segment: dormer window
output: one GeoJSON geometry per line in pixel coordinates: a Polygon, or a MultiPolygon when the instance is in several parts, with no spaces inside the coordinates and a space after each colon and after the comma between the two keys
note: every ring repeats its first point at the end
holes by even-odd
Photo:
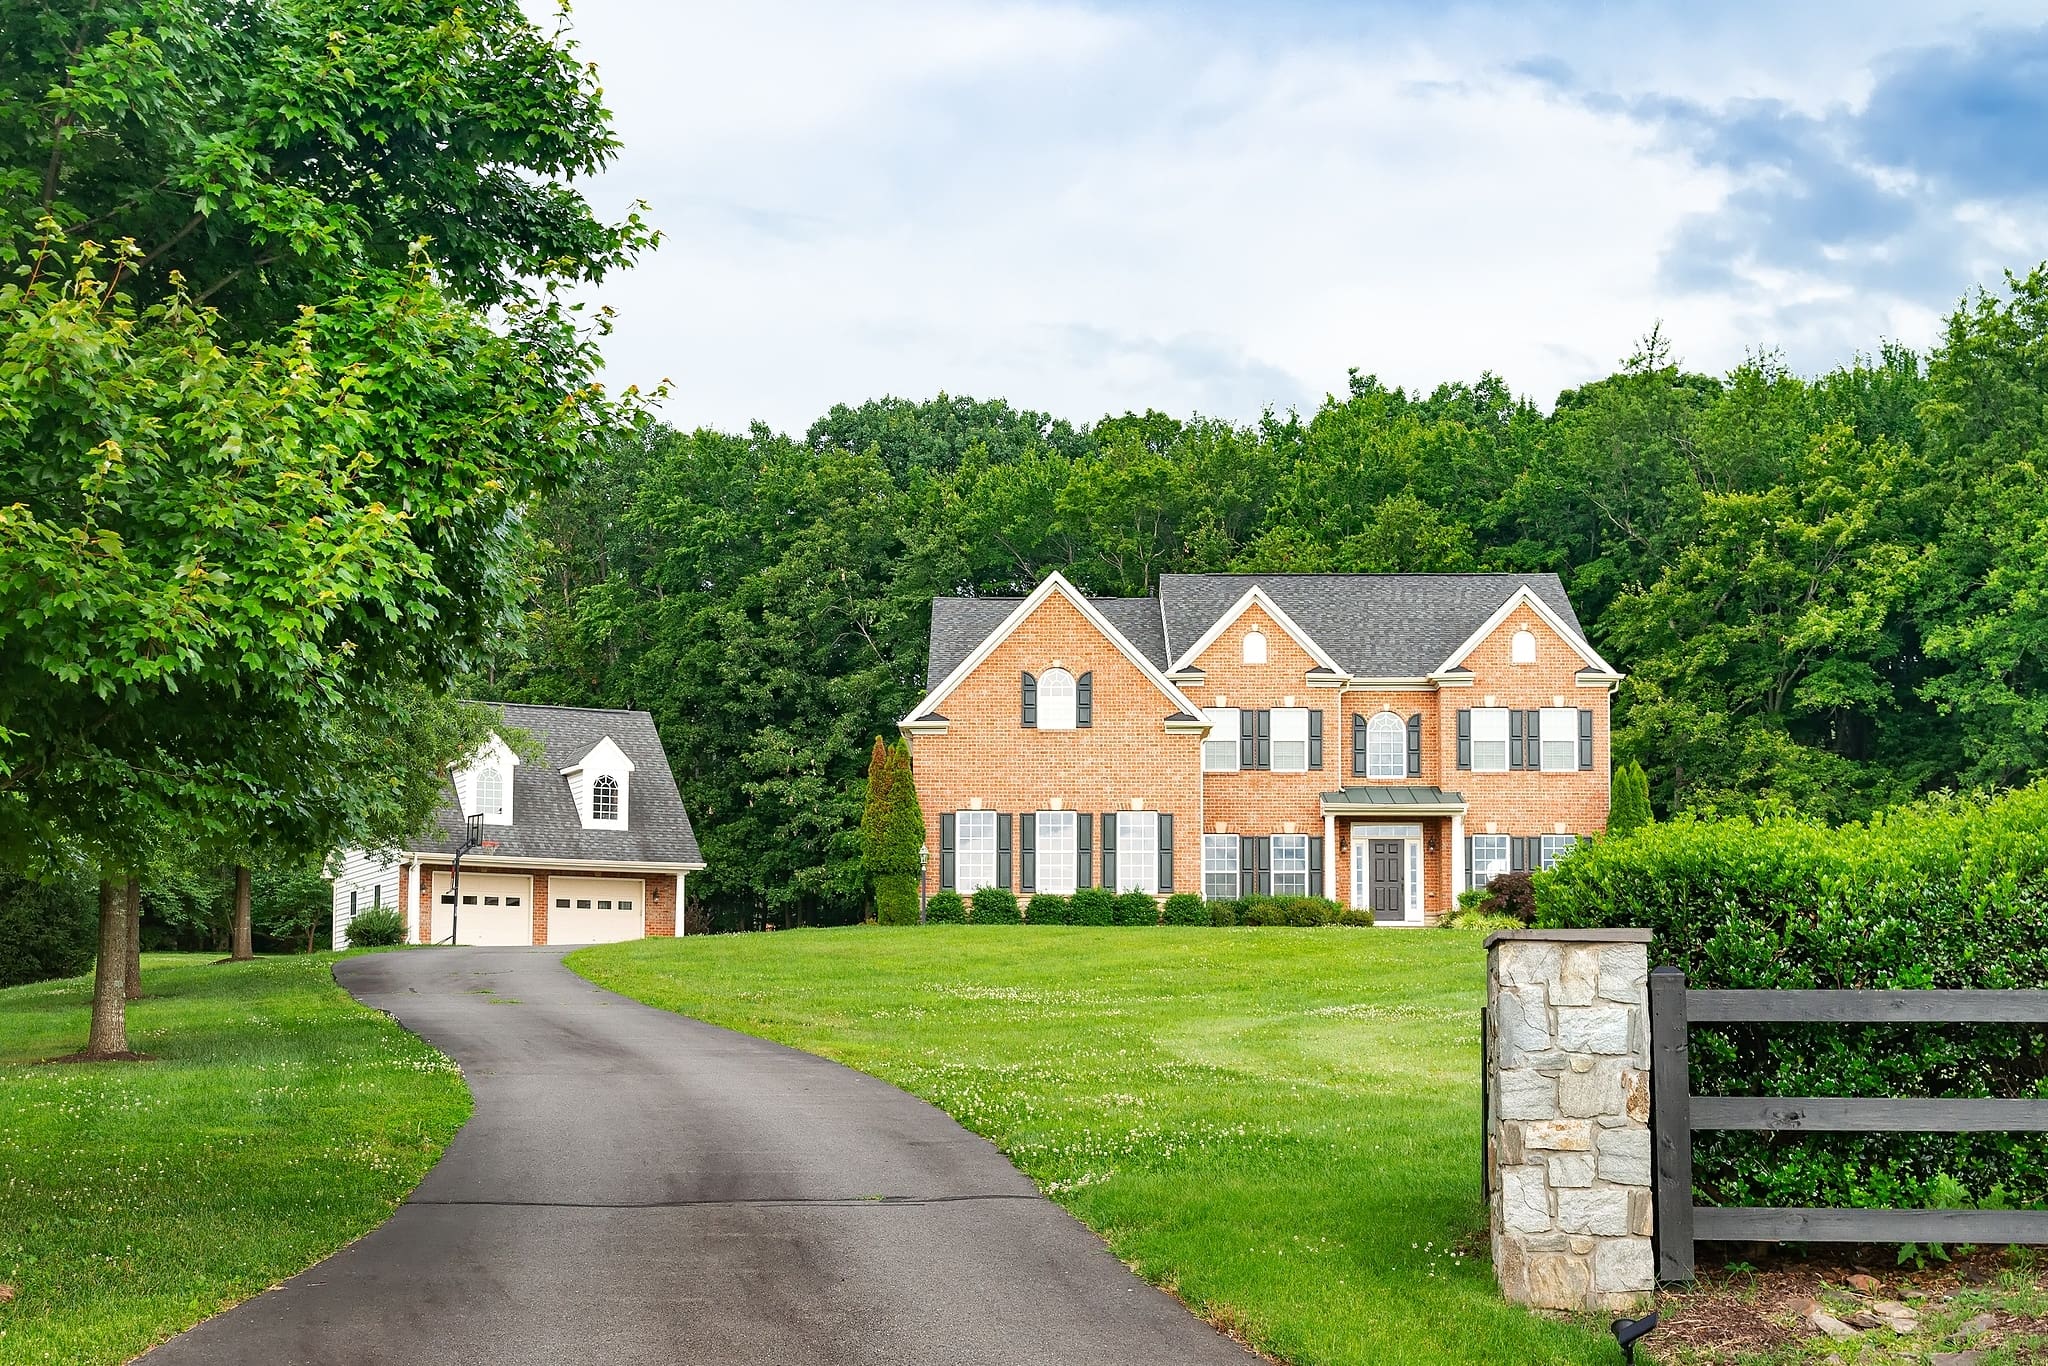
{"type": "Polygon", "coordinates": [[[499,770],[494,767],[486,767],[480,771],[477,777],[477,804],[479,812],[486,820],[501,819],[504,813],[504,784],[499,770]]]}
{"type": "Polygon", "coordinates": [[[597,777],[592,786],[591,805],[591,817],[594,822],[613,822],[618,820],[620,815],[620,790],[618,781],[609,774],[597,777]]]}
{"type": "Polygon", "coordinates": [[[603,738],[577,763],[560,771],[570,788],[581,823],[587,829],[627,829],[629,825],[630,801],[629,787],[635,765],[609,736],[603,738]]]}
{"type": "Polygon", "coordinates": [[[514,821],[514,777],[521,760],[498,736],[492,735],[483,747],[454,774],[460,806],[466,816],[480,817],[486,825],[510,826],[514,821]]]}

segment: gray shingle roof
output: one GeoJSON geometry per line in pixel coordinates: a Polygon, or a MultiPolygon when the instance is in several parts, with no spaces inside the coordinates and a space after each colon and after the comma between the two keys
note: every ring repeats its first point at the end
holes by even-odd
{"type": "MultiPolygon", "coordinates": [[[[933,601],[927,689],[944,679],[990,635],[1024,599],[1020,598],[944,597],[933,601]]],[[[1167,663],[1158,599],[1148,598],[1090,598],[1090,602],[1127,640],[1157,667],[1163,669],[1167,663]]]]}
{"type": "Polygon", "coordinates": [[[1159,587],[1170,651],[1183,653],[1255,584],[1303,630],[1351,674],[1363,677],[1420,677],[1432,671],[1524,583],[1575,630],[1584,633],[1556,574],[1481,573],[1477,574],[1166,574],[1159,587]]]}
{"type": "Polygon", "coordinates": [[[1387,807],[1460,805],[1465,801],[1461,794],[1453,792],[1448,793],[1436,786],[1403,785],[1350,787],[1322,794],[1323,804],[1331,806],[1360,806],[1387,807]]]}
{"type": "MultiPolygon", "coordinates": [[[[506,725],[527,731],[546,747],[543,760],[524,759],[514,770],[512,798],[514,825],[484,827],[484,837],[498,842],[491,856],[530,859],[698,864],[704,861],[652,718],[644,711],[507,704],[500,707],[506,725]],[[635,765],[627,785],[627,830],[584,829],[563,770],[575,764],[608,735],[635,765]]],[[[464,820],[452,780],[437,820],[440,851],[451,852],[464,841],[464,820]]]]}

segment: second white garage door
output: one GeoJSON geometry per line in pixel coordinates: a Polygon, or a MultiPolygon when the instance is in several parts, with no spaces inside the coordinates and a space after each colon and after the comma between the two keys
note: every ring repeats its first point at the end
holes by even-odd
{"type": "Polygon", "coordinates": [[[616,942],[644,937],[645,889],[643,881],[618,878],[578,878],[552,877],[549,882],[548,939],[551,944],[583,944],[616,942]]]}
{"type": "Polygon", "coordinates": [[[451,904],[448,873],[435,873],[433,881],[433,917],[431,929],[434,940],[445,943],[453,930],[459,944],[491,946],[533,945],[531,877],[465,872],[461,879],[461,906],[451,904]]]}

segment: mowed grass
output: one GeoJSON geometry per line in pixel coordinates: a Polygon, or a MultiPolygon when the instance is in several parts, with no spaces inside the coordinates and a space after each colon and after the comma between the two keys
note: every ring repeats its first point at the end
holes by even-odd
{"type": "Polygon", "coordinates": [[[1484,997],[1484,955],[1478,935],[1437,931],[963,928],[856,928],[646,941],[581,950],[568,963],[591,980],[644,1001],[823,1055],[883,1078],[941,1107],[995,1144],[1143,1275],[1264,1350],[1294,1363],[1611,1363],[1617,1355],[1601,1324],[1548,1321],[1502,1302],[1490,1277],[1481,1191],[1478,1013],[1484,997]]]}
{"type": "Polygon", "coordinates": [[[80,979],[0,990],[0,1281],[15,1287],[16,1299],[0,1307],[0,1362],[115,1363],[306,1267],[383,1221],[427,1170],[470,1111],[469,1096],[454,1065],[383,1016],[356,1005],[331,979],[332,954],[217,966],[212,956],[148,955],[144,960],[145,999],[129,1006],[131,1046],[158,1059],[142,1063],[32,1065],[82,1047],[87,1032],[89,981],[80,979]]]}

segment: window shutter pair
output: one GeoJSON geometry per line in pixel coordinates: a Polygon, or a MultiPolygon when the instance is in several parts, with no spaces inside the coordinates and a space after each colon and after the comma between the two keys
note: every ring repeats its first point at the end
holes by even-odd
{"type": "Polygon", "coordinates": [[[1171,813],[1160,812],[1157,817],[1158,831],[1158,866],[1157,887],[1160,893],[1171,893],[1173,889],[1173,817],[1171,813]]]}
{"type": "Polygon", "coordinates": [[[1418,713],[1410,716],[1407,721],[1407,774],[1411,777],[1420,777],[1422,773],[1422,716],[1418,713]]]}
{"type": "Polygon", "coordinates": [[[1008,891],[1012,884],[1012,827],[1011,816],[999,813],[996,817],[997,849],[996,886],[1008,891]]]}
{"type": "MultiPolygon", "coordinates": [[[[1461,770],[1469,770],[1472,765],[1472,715],[1470,709],[1460,709],[1457,714],[1457,767],[1461,770]]],[[[1469,859],[1469,839],[1468,841],[1468,861],[1469,859]]]]}
{"type": "MultiPolygon", "coordinates": [[[[1351,718],[1351,744],[1352,752],[1351,771],[1354,776],[1366,776],[1368,772],[1366,732],[1367,728],[1366,718],[1358,714],[1353,714],[1351,718]]],[[[1414,729],[1411,722],[1411,744],[1413,739],[1414,729]]]]}
{"type": "Polygon", "coordinates": [[[1019,891],[1029,893],[1035,891],[1036,873],[1036,857],[1035,842],[1037,819],[1037,812],[1020,813],[1017,844],[1019,869],[1019,891]]]}
{"type": "Polygon", "coordinates": [[[1309,884],[1308,895],[1323,896],[1324,842],[1322,837],[1316,835],[1308,840],[1309,884]]]}
{"type": "Polygon", "coordinates": [[[1024,728],[1037,728],[1037,678],[1032,674],[1024,671],[1021,675],[1021,723],[1024,728]]]}
{"type": "Polygon", "coordinates": [[[1510,872],[1529,872],[1532,865],[1532,852],[1531,848],[1537,841],[1520,837],[1510,837],[1510,872]]]}
{"type": "Polygon", "coordinates": [[[1579,768],[1583,771],[1592,769],[1594,764],[1593,733],[1593,711],[1589,709],[1581,709],[1579,713],[1579,768]]]}
{"type": "Polygon", "coordinates": [[[1509,712],[1509,766],[1511,770],[1522,770],[1529,766],[1526,761],[1526,721],[1529,714],[1517,709],[1509,712]]]}
{"type": "Polygon", "coordinates": [[[1076,889],[1092,886],[1093,850],[1092,846],[1093,816],[1085,813],[1077,813],[1075,820],[1076,828],[1076,889]]]}
{"type": "Polygon", "coordinates": [[[1116,813],[1108,812],[1101,815],[1102,875],[1102,884],[1105,889],[1114,891],[1117,885],[1116,854],[1116,813]]]}
{"type": "Polygon", "coordinates": [[[940,838],[941,848],[939,885],[941,889],[951,889],[955,886],[956,874],[956,819],[953,813],[941,813],[940,822],[940,838]]]}
{"type": "Polygon", "coordinates": [[[1323,729],[1324,713],[1320,708],[1308,711],[1308,767],[1312,770],[1321,770],[1323,766],[1323,729]]]}

